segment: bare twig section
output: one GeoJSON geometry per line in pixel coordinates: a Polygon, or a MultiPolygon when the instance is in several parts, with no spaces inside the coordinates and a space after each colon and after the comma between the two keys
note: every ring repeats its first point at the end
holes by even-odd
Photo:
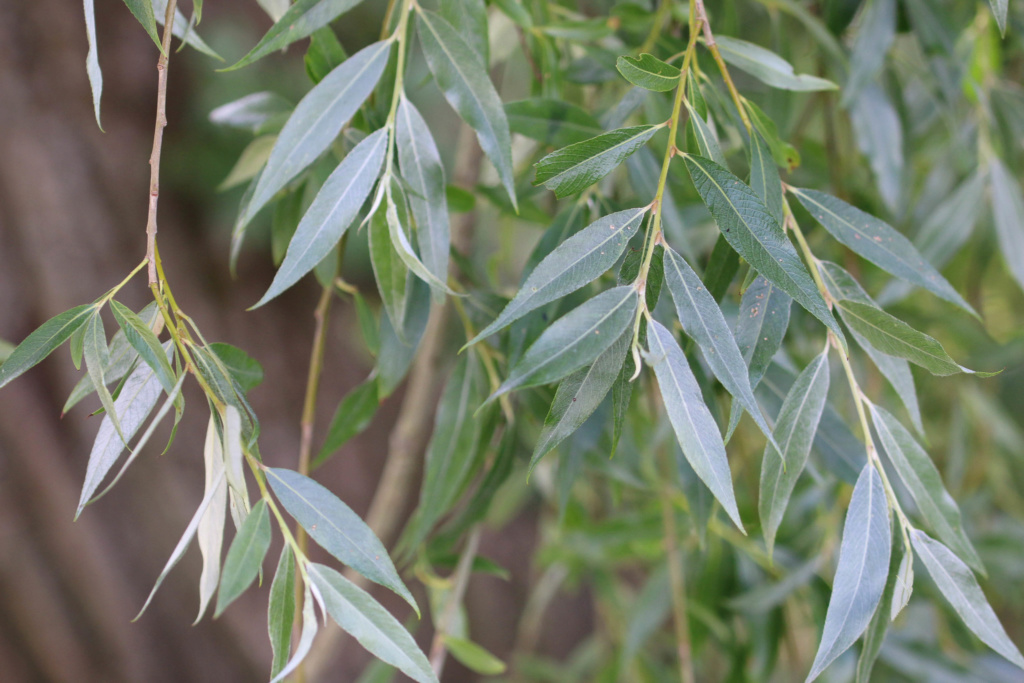
{"type": "Polygon", "coordinates": [[[463,599],[472,570],[473,563],[479,547],[482,526],[478,523],[471,532],[452,578],[452,585],[445,608],[435,624],[435,632],[429,656],[431,666],[436,676],[440,678],[446,660],[447,650],[444,639],[463,599]]]}
{"type": "Polygon", "coordinates": [[[172,32],[177,0],[168,0],[164,20],[164,28],[162,36],[162,50],[157,62],[158,78],[157,107],[153,145],[150,160],[151,171],[148,214],[146,231],[147,237],[147,246],[146,257],[148,264],[148,280],[151,287],[158,283],[156,257],[157,211],[159,192],[160,163],[164,128],[167,126],[166,106],[167,76],[172,32]]]}

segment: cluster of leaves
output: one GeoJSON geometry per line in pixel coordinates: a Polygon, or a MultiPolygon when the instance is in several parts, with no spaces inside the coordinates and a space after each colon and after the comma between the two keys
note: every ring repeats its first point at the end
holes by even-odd
{"type": "MultiPolygon", "coordinates": [[[[438,405],[418,506],[394,554],[427,581],[435,627],[454,656],[483,673],[499,673],[505,666],[470,640],[466,619],[447,618],[462,598],[434,573],[453,564],[465,537],[500,506],[500,492],[525,490],[530,472],[558,512],[542,561],[596,581],[602,600],[625,612],[625,634],[606,652],[585,652],[575,667],[533,672],[539,680],[665,679],[671,659],[649,643],[673,606],[681,616],[672,637],[697,653],[717,651],[732,671],[766,679],[777,666],[795,593],[819,575],[831,580],[821,639],[806,680],[814,680],[861,639],[853,676],[868,681],[891,623],[910,603],[918,565],[977,639],[1023,669],[1024,658],[1004,630],[975,578],[986,566],[966,533],[961,511],[923,445],[924,423],[910,363],[939,376],[968,373],[935,339],[885,310],[919,287],[977,320],[977,313],[940,272],[966,245],[988,189],[998,241],[1012,277],[1024,288],[1024,199],[1014,175],[1020,95],[1000,71],[1008,4],[992,1],[992,11],[959,1],[943,12],[924,0],[825,3],[822,17],[789,0],[748,4],[817,48],[815,77],[754,42],[712,32],[721,6],[614,3],[605,19],[559,3],[443,0],[433,10],[412,0],[391,2],[380,39],[349,56],[328,24],[356,4],[351,0],[262,1],[275,24],[235,69],[308,37],[305,65],[313,86],[294,108],[272,93],[256,93],[213,111],[213,121],[255,133],[224,186],[247,184],[231,240],[232,268],[253,221],[269,206],[276,275],[258,307],[314,272],[328,294],[352,299],[376,368],[340,404],[313,465],[322,463],[371,422],[377,407],[404,379],[424,335],[433,302],[457,309],[465,340],[438,405]],[[791,123],[831,104],[837,80],[845,132],[868,160],[874,188],[860,191],[878,212],[904,221],[910,195],[945,196],[911,238],[850,202],[842,169],[826,178],[802,168],[827,169],[843,135],[826,129],[803,165],[791,123]],[[475,194],[491,202],[476,211],[497,221],[546,223],[511,296],[476,261],[451,252],[450,213],[472,208],[475,194]],[[495,172],[496,186],[452,187],[428,123],[414,104],[408,73],[420,53],[434,87],[472,130],[495,172]],[[520,56],[535,72],[528,98],[504,104],[489,74],[495,25],[519,41],[520,56]],[[755,518],[734,486],[727,446],[738,451],[752,439],[740,425],[745,413],[764,436],[755,518]],[[379,315],[340,274],[347,239],[364,231],[381,305],[379,315]],[[866,360],[887,380],[917,436],[861,386],[866,360]],[[640,566],[649,572],[633,608],[622,608],[620,572],[640,566]],[[874,298],[855,276],[853,253],[888,275],[874,298]],[[909,140],[939,135],[944,141],[913,169],[901,153],[909,140]],[[683,565],[704,594],[687,611],[683,565]],[[840,542],[834,501],[852,484],[840,542]],[[719,614],[723,604],[750,621],[747,634],[719,614]],[[848,391],[829,393],[837,366],[848,391]],[[815,255],[845,253],[847,269],[815,255]],[[764,546],[745,534],[753,523],[764,546]],[[797,185],[832,186],[831,194],[797,185]]],[[[271,586],[269,617],[275,682],[290,674],[308,652],[317,631],[316,604],[381,660],[419,681],[436,681],[435,672],[406,629],[371,596],[332,568],[310,562],[282,515],[282,508],[334,558],[418,607],[380,540],[342,501],[306,475],[261,464],[257,420],[244,396],[263,378],[258,364],[235,346],[208,343],[173,299],[161,269],[154,303],[136,314],[113,299],[119,288],[48,321],[0,364],[1,387],[69,340],[73,359],[88,370],[64,410],[96,391],[105,414],[90,460],[79,509],[92,500],[125,450],[130,452],[112,487],[172,408],[181,419],[183,379],[192,372],[209,399],[205,496],[156,586],[195,537],[203,553],[199,618],[216,592],[218,615],[256,579],[271,543],[272,516],[286,541],[271,586]],[[108,305],[121,330],[108,343],[99,312],[108,305]],[[222,565],[222,539],[228,510],[237,531],[222,565]],[[128,447],[163,395],[167,397],[133,447],[128,447]],[[261,495],[251,503],[245,464],[261,495]],[[295,611],[303,626],[291,648],[295,611]]],[[[154,38],[165,4],[125,1],[154,38]]],[[[89,1],[90,72],[98,118],[101,87],[89,1]]],[[[202,12],[198,1],[191,21],[175,20],[175,35],[208,52],[192,28],[202,12]]],[[[495,571],[468,543],[459,568],[495,571]]],[[[681,664],[713,676],[716,659],[681,664]]]]}

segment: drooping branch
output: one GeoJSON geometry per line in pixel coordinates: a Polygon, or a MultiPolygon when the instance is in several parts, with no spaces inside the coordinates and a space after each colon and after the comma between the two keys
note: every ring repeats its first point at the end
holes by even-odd
{"type": "Polygon", "coordinates": [[[150,177],[149,204],[146,230],[147,240],[146,258],[148,263],[148,280],[151,287],[158,283],[156,257],[157,211],[159,195],[160,164],[164,129],[167,125],[166,110],[166,97],[170,47],[177,0],[168,0],[165,14],[160,55],[157,62],[158,78],[157,107],[153,145],[150,160],[151,173],[150,177]]]}

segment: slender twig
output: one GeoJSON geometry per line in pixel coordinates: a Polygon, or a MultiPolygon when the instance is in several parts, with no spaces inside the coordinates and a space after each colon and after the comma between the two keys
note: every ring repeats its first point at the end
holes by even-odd
{"type": "Polygon", "coordinates": [[[723,79],[738,111],[740,117],[748,133],[753,129],[745,108],[743,104],[743,100],[731,78],[731,76],[712,33],[703,0],[694,0],[699,23],[702,24],[705,41],[705,45],[711,53],[719,69],[723,79]]]}
{"type": "Polygon", "coordinates": [[[429,660],[435,675],[440,678],[446,660],[447,650],[445,643],[445,638],[464,596],[472,570],[473,563],[477,553],[482,529],[481,525],[477,524],[470,533],[455,571],[451,579],[451,585],[445,606],[435,622],[435,632],[430,651],[429,660]]]}
{"type": "Polygon", "coordinates": [[[157,284],[156,249],[157,219],[157,207],[159,195],[159,181],[163,131],[167,124],[166,105],[167,77],[171,39],[177,0],[168,0],[165,14],[161,53],[157,63],[158,77],[157,110],[152,151],[150,159],[151,172],[149,198],[149,207],[146,231],[147,235],[147,254],[149,283],[152,287],[157,284]]]}

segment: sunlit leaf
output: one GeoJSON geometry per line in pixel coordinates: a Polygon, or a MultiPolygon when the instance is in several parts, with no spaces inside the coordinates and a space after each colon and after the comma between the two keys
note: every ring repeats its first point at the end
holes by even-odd
{"type": "Polygon", "coordinates": [[[969,567],[948,548],[921,531],[915,529],[910,532],[913,546],[940,591],[971,631],[983,642],[1018,667],[1024,669],[1024,657],[1008,636],[977,582],[969,567]]]}
{"type": "MultiPolygon", "coordinates": [[[[202,618],[210,601],[216,590],[220,580],[222,551],[228,495],[221,442],[216,433],[215,425],[211,419],[208,425],[204,448],[205,487],[204,498],[210,497],[210,503],[200,520],[197,532],[199,546],[203,560],[203,567],[199,582],[200,598],[200,606],[198,615],[194,623],[198,623],[202,618]]],[[[289,620],[294,616],[290,613],[289,620]]]]}
{"type": "Polygon", "coordinates": [[[81,305],[53,317],[33,332],[20,344],[11,351],[0,368],[0,388],[40,362],[71,337],[73,333],[87,322],[96,309],[94,305],[81,305]]]}
{"type": "Polygon", "coordinates": [[[440,15],[417,6],[417,32],[428,65],[438,85],[451,105],[476,132],[481,147],[494,165],[515,208],[517,202],[513,170],[509,127],[500,98],[491,82],[480,56],[452,26],[440,15]]]}
{"type": "Polygon", "coordinates": [[[268,608],[268,631],[273,654],[271,677],[275,677],[283,670],[288,659],[294,620],[296,595],[295,586],[295,561],[290,546],[285,542],[270,589],[268,608]]]}
{"type": "Polygon", "coordinates": [[[466,639],[456,637],[446,634],[443,640],[448,650],[455,659],[474,672],[486,676],[495,676],[504,673],[507,667],[503,662],[481,646],[466,639]]]}
{"type": "Polygon", "coordinates": [[[384,546],[370,528],[342,501],[321,484],[294,471],[277,468],[267,468],[267,479],[273,491],[285,508],[303,527],[316,542],[338,559],[371,580],[392,590],[403,598],[418,612],[415,600],[398,575],[384,546]]]}
{"type": "Polygon", "coordinates": [[[879,603],[887,580],[891,547],[891,530],[888,506],[881,478],[870,462],[861,473],[850,502],[844,527],[838,562],[822,636],[807,682],[813,681],[840,655],[858,639],[867,627],[879,603]]]}
{"type": "Polygon", "coordinates": [[[652,91],[663,92],[675,89],[679,84],[680,70],[676,67],[666,63],[651,54],[644,53],[638,58],[620,56],[616,63],[616,68],[623,77],[632,84],[652,91]]]}
{"type": "Polygon", "coordinates": [[[253,308],[261,306],[294,284],[303,276],[311,271],[334,247],[355,219],[376,182],[383,164],[388,141],[387,130],[383,128],[368,136],[353,149],[331,174],[302,218],[290,243],[284,260],[267,292],[253,308]]]}
{"type": "Polygon", "coordinates": [[[717,425],[703,400],[700,388],[681,349],[670,331],[656,321],[651,321],[648,328],[648,351],[647,362],[653,367],[668,416],[684,454],[696,473],[712,492],[738,527],[743,529],[736,503],[730,471],[723,441],[717,425]]]}
{"type": "Polygon", "coordinates": [[[536,309],[581,288],[608,270],[616,262],[639,227],[646,212],[646,207],[622,211],[603,217],[564,241],[534,267],[516,295],[496,319],[468,343],[473,344],[497,332],[509,324],[536,309]]]}
{"type": "Polygon", "coordinates": [[[168,361],[166,353],[159,340],[146,323],[130,309],[115,300],[111,300],[110,305],[116,321],[125,335],[126,340],[136,351],[145,363],[154,370],[160,383],[169,394],[172,390],[176,382],[175,374],[168,361]]]}
{"type": "Polygon", "coordinates": [[[791,64],[776,54],[764,48],[749,42],[727,36],[717,35],[715,39],[724,61],[746,72],[770,86],[786,90],[803,91],[833,90],[839,88],[836,84],[825,79],[805,74],[796,75],[791,64]]]}
{"type": "Polygon", "coordinates": [[[371,423],[379,405],[377,379],[370,378],[351,390],[340,402],[331,421],[322,448],[312,463],[315,467],[329,458],[350,439],[364,430],[371,423]]]}
{"type": "Polygon", "coordinates": [[[647,142],[664,125],[642,125],[634,127],[618,129],[558,150],[542,158],[536,165],[535,184],[543,184],[560,198],[577,193],[601,179],[621,164],[623,160],[647,142]]]}
{"type": "Polygon", "coordinates": [[[308,567],[310,578],[322,596],[328,614],[346,631],[374,656],[394,666],[419,683],[438,683],[428,660],[407,630],[383,607],[369,594],[327,566],[311,563],[308,567]]]}

